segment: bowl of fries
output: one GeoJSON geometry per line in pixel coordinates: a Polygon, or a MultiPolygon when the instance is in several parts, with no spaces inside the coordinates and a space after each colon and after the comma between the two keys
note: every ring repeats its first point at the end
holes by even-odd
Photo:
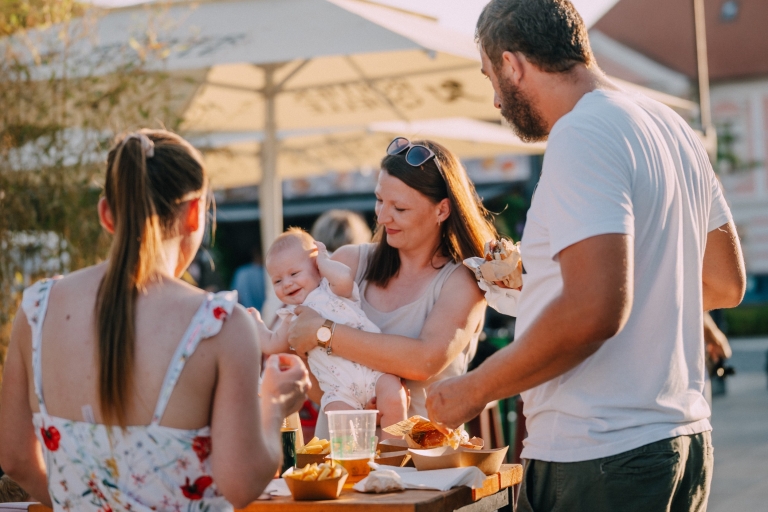
{"type": "Polygon", "coordinates": [[[301,447],[296,450],[296,467],[302,468],[308,464],[318,463],[319,464],[325,462],[330,453],[330,441],[316,437],[313,437],[313,439],[301,447]]]}
{"type": "Polygon", "coordinates": [[[295,501],[337,499],[349,474],[341,465],[330,462],[320,464],[308,464],[302,468],[290,468],[282,475],[295,501]]]}

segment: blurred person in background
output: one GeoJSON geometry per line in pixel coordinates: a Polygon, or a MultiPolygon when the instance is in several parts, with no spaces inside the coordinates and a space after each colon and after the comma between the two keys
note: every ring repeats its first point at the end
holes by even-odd
{"type": "Polygon", "coordinates": [[[237,268],[234,274],[231,285],[231,289],[238,292],[238,302],[246,308],[254,308],[260,311],[264,303],[266,294],[265,271],[262,264],[261,251],[257,245],[252,251],[252,261],[237,268]]]}
{"type": "Polygon", "coordinates": [[[734,369],[725,365],[725,361],[732,356],[732,350],[725,334],[721,331],[709,312],[706,312],[704,316],[704,341],[706,354],[707,380],[705,386],[705,396],[711,408],[713,395],[720,395],[725,394],[726,390],[725,383],[725,378],[734,373],[734,369]]]}
{"type": "Polygon", "coordinates": [[[196,254],[203,238],[208,200],[208,178],[199,153],[178,135],[162,130],[142,130],[120,138],[108,154],[104,195],[97,204],[101,225],[114,236],[107,261],[58,278],[42,280],[24,291],[21,307],[15,318],[4,371],[0,415],[0,463],[5,471],[34,498],[57,510],[103,510],[166,511],[191,508],[230,512],[255,500],[273,477],[282,460],[280,429],[283,419],[302,405],[308,383],[306,369],[299,358],[285,354],[268,359],[261,387],[257,370],[261,359],[255,324],[232,292],[209,294],[179,279],[196,254]]]}
{"type": "Polygon", "coordinates": [[[370,243],[372,236],[372,232],[365,220],[360,214],[348,210],[332,209],[324,213],[317,218],[312,227],[310,233],[314,239],[324,243],[327,249],[331,254],[344,245],[370,243]]]}
{"type": "Polygon", "coordinates": [[[526,460],[518,508],[522,511],[662,512],[705,511],[713,472],[710,409],[703,395],[706,369],[702,327],[704,311],[737,306],[745,293],[745,270],[740,244],[730,211],[700,138],[676,112],[646,96],[620,89],[596,66],[583,20],[568,0],[491,0],[476,23],[483,70],[495,92],[494,103],[523,141],[548,141],[541,175],[527,218],[520,248],[526,272],[517,308],[515,342],[490,357],[475,371],[436,383],[428,391],[429,418],[453,429],[476,415],[492,400],[522,394],[528,433],[521,456],[526,460]]]}

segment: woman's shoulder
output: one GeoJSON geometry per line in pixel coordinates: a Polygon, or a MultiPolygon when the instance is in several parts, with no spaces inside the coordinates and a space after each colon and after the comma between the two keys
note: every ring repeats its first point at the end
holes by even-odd
{"type": "Polygon", "coordinates": [[[449,262],[442,270],[445,276],[439,291],[439,295],[452,296],[455,294],[468,295],[466,294],[476,295],[479,300],[483,295],[478,285],[475,277],[471,270],[460,263],[449,262]]]}
{"type": "Polygon", "coordinates": [[[106,269],[106,265],[102,263],[74,271],[68,274],[45,278],[39,280],[25,289],[23,293],[22,306],[28,316],[30,315],[30,306],[39,308],[44,297],[48,296],[48,300],[53,296],[55,301],[62,301],[67,302],[73,298],[80,298],[91,295],[95,296],[106,269]],[[57,286],[53,287],[54,282],[57,286]]]}

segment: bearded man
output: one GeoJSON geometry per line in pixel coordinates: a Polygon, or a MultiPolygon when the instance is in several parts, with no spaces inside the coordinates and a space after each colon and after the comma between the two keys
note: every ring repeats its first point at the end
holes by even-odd
{"type": "Polygon", "coordinates": [[[740,245],[730,212],[703,146],[695,132],[671,109],[642,95],[625,91],[612,84],[596,65],[582,19],[568,0],[491,0],[478,20],[477,33],[483,71],[494,88],[496,105],[518,135],[526,141],[548,140],[541,177],[528,213],[521,248],[525,271],[518,309],[514,343],[492,356],[473,372],[435,384],[429,390],[427,405],[430,419],[452,429],[476,416],[492,400],[522,394],[528,434],[524,444],[525,473],[518,507],[524,511],[705,511],[713,467],[709,405],[704,398],[705,364],[702,327],[704,310],[737,306],[745,291],[745,274],[740,245]]]}

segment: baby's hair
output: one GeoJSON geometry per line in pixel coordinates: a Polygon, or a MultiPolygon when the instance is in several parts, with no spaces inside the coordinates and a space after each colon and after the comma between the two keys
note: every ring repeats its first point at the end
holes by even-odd
{"type": "Polygon", "coordinates": [[[268,259],[275,254],[286,249],[294,246],[297,244],[303,247],[314,247],[314,240],[308,232],[298,227],[291,227],[278,236],[268,250],[266,257],[268,259]]]}

